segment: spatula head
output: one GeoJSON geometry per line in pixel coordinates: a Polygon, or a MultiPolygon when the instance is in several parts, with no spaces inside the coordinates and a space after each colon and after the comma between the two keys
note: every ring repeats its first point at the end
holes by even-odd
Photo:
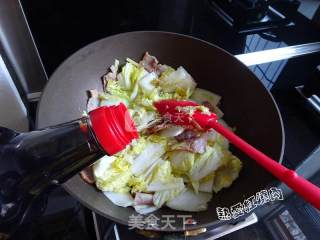
{"type": "Polygon", "coordinates": [[[193,101],[189,101],[181,100],[180,101],[172,99],[168,99],[164,100],[161,100],[154,103],[154,105],[157,109],[161,115],[163,115],[167,113],[173,113],[177,112],[177,108],[182,107],[186,107],[199,106],[199,104],[193,101]]]}
{"type": "Polygon", "coordinates": [[[126,106],[122,102],[118,105],[100,107],[90,112],[89,113],[92,128],[95,135],[99,143],[103,149],[108,155],[112,155],[122,150],[135,139],[139,137],[133,121],[126,106]]]}
{"type": "Polygon", "coordinates": [[[201,106],[197,103],[192,101],[186,101],[184,100],[180,101],[172,99],[164,100],[155,102],[154,105],[159,112],[162,116],[162,117],[176,125],[181,125],[190,128],[196,128],[200,130],[206,130],[211,127],[209,123],[213,121],[217,121],[217,116],[213,113],[203,113],[200,108],[196,108],[201,106]]]}

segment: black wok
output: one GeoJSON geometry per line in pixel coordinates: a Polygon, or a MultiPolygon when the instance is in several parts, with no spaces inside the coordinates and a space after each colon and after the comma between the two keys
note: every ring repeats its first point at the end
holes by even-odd
{"type": "MultiPolygon", "coordinates": [[[[232,126],[236,127],[238,134],[271,157],[280,161],[282,157],[284,145],[284,139],[282,121],[277,107],[272,97],[262,84],[249,69],[227,52],[211,44],[201,40],[177,34],[161,32],[132,32],[112,36],[93,43],[77,51],[58,67],[51,77],[42,95],[37,114],[37,127],[39,128],[60,123],[79,118],[86,107],[87,96],[85,90],[102,88],[101,77],[116,58],[122,61],[127,57],[139,60],[143,53],[147,51],[158,58],[160,62],[176,67],[183,66],[194,77],[199,87],[210,90],[222,96],[222,108],[225,114],[224,119],[232,126]]],[[[164,208],[154,213],[159,218],[163,215],[191,214],[198,223],[187,228],[196,228],[223,224],[217,217],[216,207],[229,207],[249,197],[269,185],[274,179],[271,175],[239,151],[232,149],[243,162],[243,168],[239,177],[230,188],[223,190],[214,196],[207,211],[196,213],[180,212],[164,208]]],[[[92,186],[84,183],[77,174],[63,185],[68,192],[86,206],[99,214],[122,224],[128,224],[128,217],[135,213],[134,209],[118,207],[110,202],[102,193],[92,186]]],[[[182,222],[175,222],[176,231],[182,229],[182,222]]],[[[173,231],[169,227],[163,231],[173,231]]]]}

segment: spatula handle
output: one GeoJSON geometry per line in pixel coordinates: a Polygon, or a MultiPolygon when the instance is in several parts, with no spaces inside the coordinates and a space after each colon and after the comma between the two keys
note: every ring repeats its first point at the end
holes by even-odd
{"type": "Polygon", "coordinates": [[[320,209],[320,188],[297,174],[296,172],[285,167],[261,152],[246,142],[231,131],[215,121],[213,121],[208,123],[210,126],[212,128],[225,137],[232,143],[249,156],[257,162],[268,171],[288,186],[294,191],[302,197],[308,202],[318,209],[320,209]]]}

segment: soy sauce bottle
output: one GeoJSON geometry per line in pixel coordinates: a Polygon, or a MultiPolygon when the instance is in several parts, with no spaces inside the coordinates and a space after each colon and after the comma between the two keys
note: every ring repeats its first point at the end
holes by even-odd
{"type": "Polygon", "coordinates": [[[16,232],[19,227],[35,218],[33,209],[40,197],[45,195],[56,185],[62,183],[106,154],[111,156],[124,149],[133,139],[137,139],[139,136],[136,128],[128,110],[122,102],[116,105],[99,107],[89,112],[87,116],[77,120],[72,121],[52,127],[25,133],[18,133],[6,128],[0,127],[0,240],[1,238],[1,232],[10,233],[16,232]]]}
{"type": "Polygon", "coordinates": [[[101,157],[105,154],[97,141],[88,121],[90,120],[85,117],[80,119],[52,127],[25,133],[19,133],[0,126],[0,233],[12,233],[22,225],[26,223],[33,218],[34,211],[31,210],[39,197],[45,195],[56,185],[62,183],[101,157]]]}

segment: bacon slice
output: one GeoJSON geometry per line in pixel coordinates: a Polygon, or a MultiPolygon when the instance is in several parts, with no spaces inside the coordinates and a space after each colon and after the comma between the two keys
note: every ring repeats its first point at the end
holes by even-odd
{"type": "Polygon", "coordinates": [[[89,184],[93,184],[95,181],[93,171],[92,165],[90,166],[89,166],[80,172],[80,176],[85,182],[89,184]]]}
{"type": "Polygon", "coordinates": [[[159,76],[165,71],[167,70],[169,66],[165,65],[159,64],[159,62],[156,57],[155,57],[151,55],[147,52],[146,52],[143,57],[141,61],[138,63],[141,65],[149,72],[154,72],[159,76]]]}
{"type": "Polygon", "coordinates": [[[150,135],[158,132],[165,129],[170,128],[168,127],[173,126],[167,121],[165,121],[161,119],[158,120],[153,123],[155,124],[151,124],[145,131],[145,133],[150,135]]]}
{"type": "Polygon", "coordinates": [[[171,149],[172,151],[176,150],[180,150],[187,151],[195,153],[203,153],[206,151],[206,147],[208,139],[208,137],[206,133],[205,133],[198,137],[195,137],[194,133],[189,132],[189,130],[185,130],[188,131],[185,135],[184,140],[183,140],[179,143],[172,146],[171,149]]]}
{"type": "Polygon", "coordinates": [[[188,129],[186,130],[177,136],[175,137],[177,141],[182,141],[191,139],[199,137],[200,134],[195,131],[188,129]]]}
{"type": "Polygon", "coordinates": [[[141,193],[137,192],[139,193],[136,193],[134,200],[134,205],[153,205],[153,194],[141,193]]]}
{"type": "Polygon", "coordinates": [[[153,56],[152,56],[147,52],[146,52],[143,57],[141,61],[138,63],[141,65],[149,72],[157,72],[158,68],[158,63],[159,63],[157,59],[153,56]]]}
{"type": "Polygon", "coordinates": [[[205,101],[201,103],[211,111],[209,112],[215,112],[215,108],[214,105],[212,105],[209,101],[205,101]]]}
{"type": "Polygon", "coordinates": [[[116,80],[117,76],[117,74],[119,66],[119,61],[117,60],[115,60],[115,63],[110,67],[109,72],[108,72],[102,77],[103,85],[104,89],[106,89],[107,84],[109,80],[116,80]]]}

